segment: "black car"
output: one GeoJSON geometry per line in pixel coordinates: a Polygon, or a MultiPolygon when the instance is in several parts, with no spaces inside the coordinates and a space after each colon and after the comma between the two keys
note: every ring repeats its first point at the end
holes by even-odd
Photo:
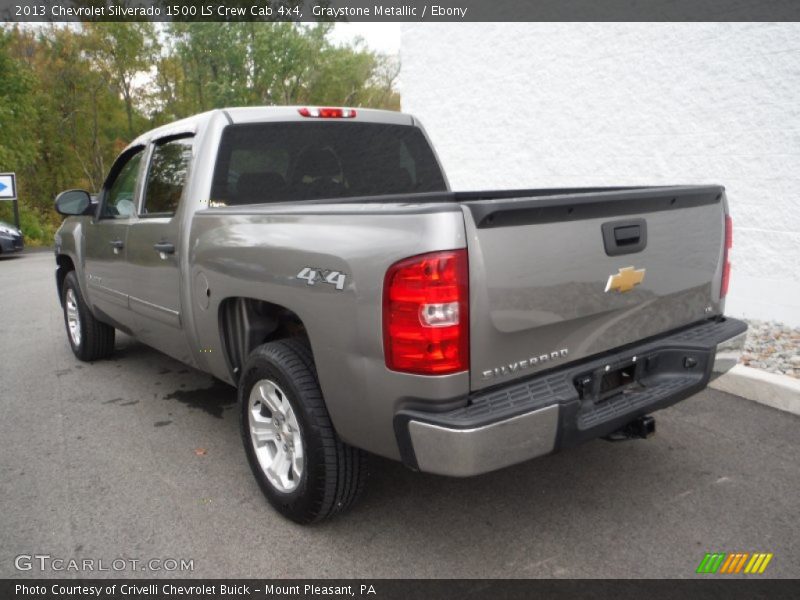
{"type": "Polygon", "coordinates": [[[22,251],[24,246],[23,234],[19,229],[7,223],[0,221],[0,254],[8,254],[22,251]]]}

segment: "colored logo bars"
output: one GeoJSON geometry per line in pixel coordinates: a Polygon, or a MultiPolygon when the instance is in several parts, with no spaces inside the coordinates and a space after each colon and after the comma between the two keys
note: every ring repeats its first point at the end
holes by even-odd
{"type": "Polygon", "coordinates": [[[773,553],[706,553],[696,572],[702,574],[736,574],[740,573],[749,574],[760,574],[764,572],[773,557],[773,553]]]}

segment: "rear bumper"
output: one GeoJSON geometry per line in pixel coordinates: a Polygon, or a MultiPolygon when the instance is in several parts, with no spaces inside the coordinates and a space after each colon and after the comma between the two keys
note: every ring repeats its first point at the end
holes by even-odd
{"type": "Polygon", "coordinates": [[[710,379],[711,381],[722,375],[734,367],[739,361],[744,349],[746,334],[746,330],[741,333],[729,339],[719,343],[716,347],[715,356],[710,379]]]}
{"type": "Polygon", "coordinates": [[[470,395],[465,406],[444,413],[404,410],[397,413],[394,425],[403,460],[409,467],[432,473],[454,476],[471,476],[495,470],[612,433],[638,417],[676,403],[704,389],[710,380],[733,367],[742,351],[747,324],[734,319],[725,318],[705,322],[576,364],[470,395]],[[599,402],[600,381],[604,372],[625,367],[635,371],[636,385],[599,402]]]}

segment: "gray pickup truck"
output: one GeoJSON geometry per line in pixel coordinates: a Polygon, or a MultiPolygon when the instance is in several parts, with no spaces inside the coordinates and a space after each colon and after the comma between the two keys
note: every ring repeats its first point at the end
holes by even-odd
{"type": "Polygon", "coordinates": [[[732,234],[724,188],[715,185],[452,192],[420,123],[407,114],[372,110],[312,107],[218,109],[145,133],[120,154],[96,199],[80,189],[61,193],[55,208],[67,217],[56,236],[56,279],[70,346],[79,360],[94,361],[112,354],[117,329],[195,368],[238,387],[241,431],[248,462],[267,499],[284,515],[302,524],[325,518],[349,506],[364,486],[367,452],[402,461],[412,469],[450,476],[473,476],[557,451],[593,438],[627,439],[647,436],[655,430],[651,413],[702,391],[710,379],[735,365],[747,325],[723,315],[732,234]]]}

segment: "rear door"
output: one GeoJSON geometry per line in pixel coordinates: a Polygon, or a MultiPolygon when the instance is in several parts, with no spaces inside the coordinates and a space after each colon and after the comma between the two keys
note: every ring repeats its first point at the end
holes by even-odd
{"type": "Polygon", "coordinates": [[[141,186],[141,173],[143,166],[144,146],[131,149],[119,157],[112,168],[101,195],[98,216],[91,221],[86,229],[85,270],[89,299],[94,308],[118,324],[130,329],[132,319],[129,308],[129,288],[126,276],[126,257],[127,237],[131,225],[136,219],[136,206],[141,186]]]}
{"type": "Polygon", "coordinates": [[[682,188],[646,188],[574,194],[567,193],[544,197],[464,201],[470,265],[471,381],[473,390],[483,388],[611,350],[721,313],[720,286],[724,229],[724,207],[722,187],[713,186],[682,188]]]}
{"type": "Polygon", "coordinates": [[[193,138],[189,136],[173,136],[153,142],[146,172],[143,193],[137,221],[129,228],[127,257],[130,286],[130,307],[136,316],[135,334],[146,343],[181,360],[188,360],[188,350],[183,328],[180,299],[181,283],[179,253],[181,234],[179,211],[192,158],[193,138]]]}

